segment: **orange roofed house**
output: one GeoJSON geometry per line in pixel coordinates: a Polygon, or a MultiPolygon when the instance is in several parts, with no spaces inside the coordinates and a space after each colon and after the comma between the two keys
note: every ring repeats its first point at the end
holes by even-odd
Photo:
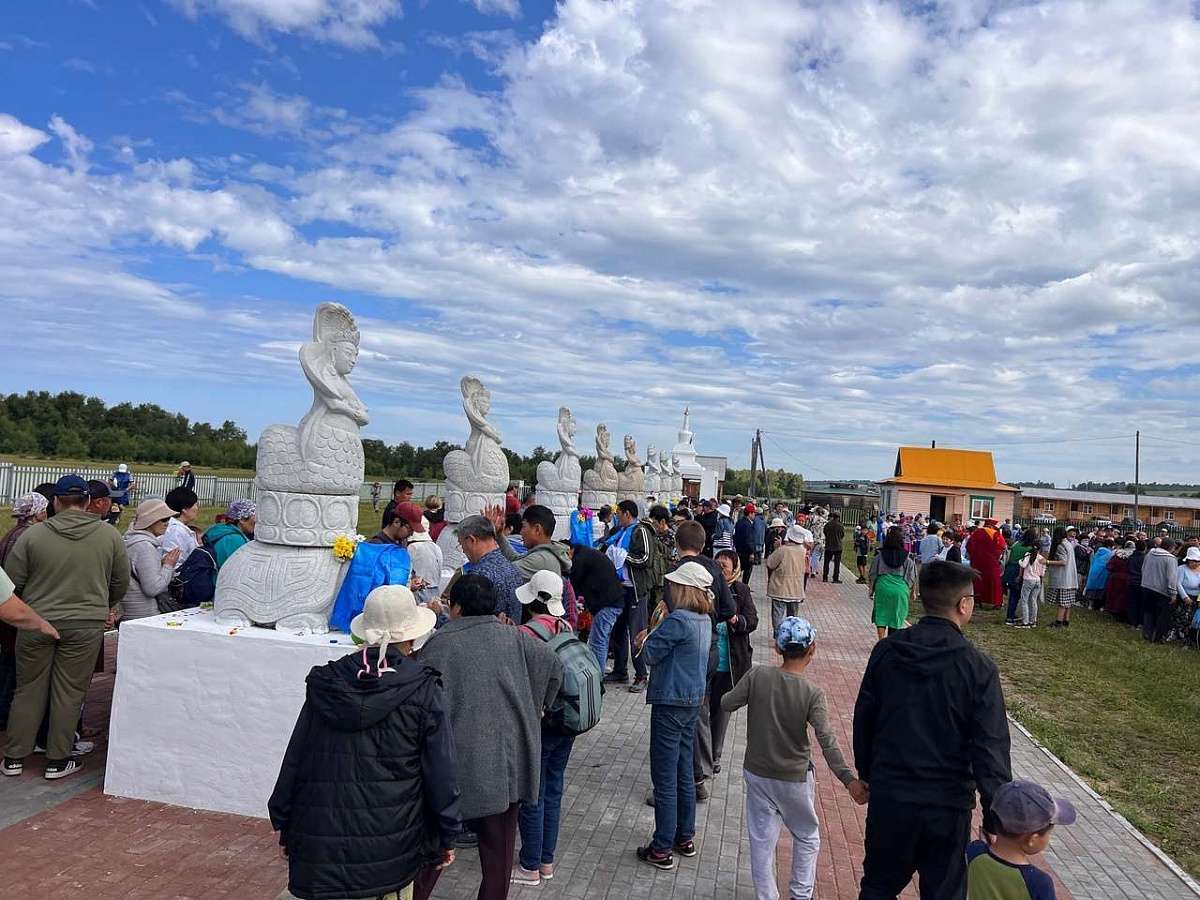
{"type": "Polygon", "coordinates": [[[983,451],[914,447],[899,447],[894,476],[879,482],[883,513],[915,515],[919,513],[939,522],[957,524],[994,517],[1002,521],[1013,517],[1014,505],[1019,489],[997,481],[992,453],[983,451]]]}

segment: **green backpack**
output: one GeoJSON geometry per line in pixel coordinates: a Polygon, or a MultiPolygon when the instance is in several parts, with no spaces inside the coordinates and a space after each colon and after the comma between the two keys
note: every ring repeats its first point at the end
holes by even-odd
{"type": "Polygon", "coordinates": [[[545,720],[548,726],[559,734],[577,736],[590,730],[600,721],[603,691],[602,676],[593,651],[568,628],[554,635],[544,624],[532,620],[524,626],[554,651],[562,665],[563,675],[558,695],[545,720]]]}

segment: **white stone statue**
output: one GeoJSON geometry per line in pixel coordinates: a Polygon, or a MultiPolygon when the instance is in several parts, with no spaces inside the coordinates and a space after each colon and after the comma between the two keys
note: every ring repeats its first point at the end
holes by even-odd
{"type": "Polygon", "coordinates": [[[257,520],[254,540],[233,555],[220,571],[213,605],[219,622],[232,625],[272,625],[281,630],[324,633],[344,568],[329,551],[338,535],[356,532],[360,489],[364,475],[364,460],[359,428],[368,422],[367,410],[346,378],[357,362],[360,336],[351,312],[337,303],[321,303],[314,316],[313,340],[300,348],[300,367],[313,389],[313,405],[297,427],[273,424],[264,430],[258,444],[256,481],[257,520]]]}
{"type": "Polygon", "coordinates": [[[471,515],[478,514],[488,505],[503,504],[505,492],[509,484],[509,470],[507,458],[500,447],[502,439],[498,430],[488,422],[487,416],[490,411],[490,393],[478,378],[466,375],[460,382],[464,411],[472,428],[464,449],[451,451],[444,459],[443,465],[447,480],[446,487],[445,522],[456,523],[471,515]]]}
{"type": "Polygon", "coordinates": [[[637,455],[637,447],[632,435],[625,435],[624,444],[626,464],[623,471],[619,473],[617,490],[618,501],[629,499],[639,502],[639,508],[645,505],[645,476],[643,468],[643,463],[637,455]]]}
{"type": "Polygon", "coordinates": [[[644,486],[647,497],[654,496],[657,500],[662,490],[661,486],[662,472],[658,449],[653,445],[649,445],[647,449],[647,455],[644,486]]]}
{"type": "Polygon", "coordinates": [[[671,488],[672,496],[676,499],[682,498],[683,493],[683,479],[680,467],[680,461],[677,455],[672,454],[670,461],[671,463],[671,488]]]}
{"type": "Polygon", "coordinates": [[[609,448],[610,434],[605,424],[597,425],[595,442],[596,462],[592,468],[584,472],[582,476],[583,493],[582,498],[585,505],[594,510],[598,510],[603,505],[615,505],[618,482],[618,474],[614,464],[614,457],[609,448]]]}
{"type": "Polygon", "coordinates": [[[569,515],[576,508],[581,485],[581,466],[578,452],[575,446],[576,422],[569,408],[564,406],[559,409],[557,429],[561,450],[554,462],[542,461],[537,468],[536,502],[549,508],[555,513],[556,521],[554,537],[558,539],[568,537],[570,533],[569,515]]]}

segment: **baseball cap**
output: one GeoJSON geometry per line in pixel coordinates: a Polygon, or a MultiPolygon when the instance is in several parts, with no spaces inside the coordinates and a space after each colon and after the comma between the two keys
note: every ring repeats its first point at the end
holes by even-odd
{"type": "Polygon", "coordinates": [[[546,606],[551,615],[561,617],[565,615],[565,609],[562,602],[563,585],[562,576],[549,570],[539,570],[533,574],[528,582],[516,588],[515,593],[518,599],[523,605],[527,605],[537,600],[541,600],[546,606]]]}
{"type": "Polygon", "coordinates": [[[423,514],[421,509],[414,503],[410,501],[406,501],[395,506],[395,517],[400,519],[410,526],[414,532],[423,533],[425,529],[423,522],[423,514]]]}
{"type": "Polygon", "coordinates": [[[788,616],[781,621],[776,637],[776,645],[781,652],[790,646],[798,646],[806,650],[816,638],[816,630],[806,618],[794,616],[788,616]]]}
{"type": "Polygon", "coordinates": [[[88,480],[87,484],[90,497],[93,500],[108,498],[114,498],[118,496],[104,481],[98,480],[88,480]]]}
{"type": "Polygon", "coordinates": [[[78,475],[70,474],[59,478],[55,484],[54,493],[55,497],[90,497],[88,482],[78,475]]]}
{"type": "Polygon", "coordinates": [[[1027,834],[1044,830],[1051,825],[1070,825],[1075,823],[1077,816],[1074,806],[1068,800],[1052,797],[1044,787],[1031,781],[1015,780],[999,787],[993,796],[991,810],[1005,832],[1014,835],[1027,834]]]}

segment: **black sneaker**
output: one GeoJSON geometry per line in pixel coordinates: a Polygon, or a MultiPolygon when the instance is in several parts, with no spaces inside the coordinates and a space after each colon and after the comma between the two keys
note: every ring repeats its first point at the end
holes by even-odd
{"type": "Polygon", "coordinates": [[[675,859],[670,851],[655,851],[652,846],[648,845],[649,846],[637,848],[636,855],[639,860],[662,870],[672,870],[675,866],[675,859]]]}
{"type": "Polygon", "coordinates": [[[1006,626],[1015,627],[1019,624],[1016,619],[1006,619],[1005,624],[1006,626]]]}
{"type": "Polygon", "coordinates": [[[709,790],[707,784],[707,780],[703,781],[695,782],[695,797],[697,802],[704,802],[708,800],[709,796],[709,790]]]}
{"type": "Polygon", "coordinates": [[[689,840],[685,842],[677,843],[673,846],[673,852],[685,858],[691,858],[697,855],[697,850],[694,841],[689,840]]]}
{"type": "Polygon", "coordinates": [[[20,776],[23,772],[23,759],[11,758],[6,757],[3,759],[2,770],[4,776],[20,776]]]}
{"type": "Polygon", "coordinates": [[[67,777],[79,771],[83,768],[83,764],[76,759],[67,759],[69,760],[54,762],[48,762],[45,770],[44,777],[47,780],[55,780],[67,777]]]}
{"type": "Polygon", "coordinates": [[[613,673],[610,673],[603,678],[603,683],[608,684],[628,684],[628,675],[622,675],[619,676],[613,673]]]}

